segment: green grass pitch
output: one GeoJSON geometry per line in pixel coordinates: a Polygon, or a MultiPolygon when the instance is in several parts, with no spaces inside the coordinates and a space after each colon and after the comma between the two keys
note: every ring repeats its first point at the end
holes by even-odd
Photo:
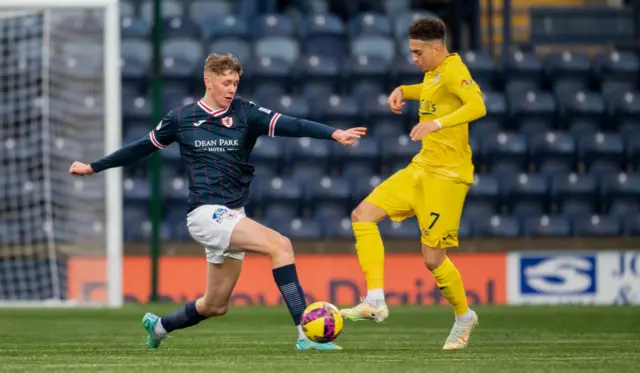
{"type": "Polygon", "coordinates": [[[144,342],[145,336],[140,320],[145,311],[151,310],[159,314],[171,312],[177,305],[129,305],[120,310],[0,310],[0,372],[222,372],[280,373],[295,372],[433,372],[437,373],[510,372],[630,372],[640,368],[640,309],[630,307],[476,307],[481,323],[473,334],[469,347],[461,351],[442,351],[441,347],[452,324],[451,310],[446,307],[392,307],[390,319],[386,323],[362,322],[347,322],[337,342],[346,350],[335,352],[297,351],[293,348],[296,333],[285,308],[234,308],[224,317],[206,321],[193,328],[175,332],[159,350],[148,350],[144,342]]]}

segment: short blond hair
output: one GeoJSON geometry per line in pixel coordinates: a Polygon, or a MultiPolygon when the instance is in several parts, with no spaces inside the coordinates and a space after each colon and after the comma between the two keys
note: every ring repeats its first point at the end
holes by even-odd
{"type": "Polygon", "coordinates": [[[226,54],[222,55],[213,53],[208,55],[205,62],[204,67],[204,72],[211,72],[217,74],[223,74],[229,70],[238,73],[238,75],[242,75],[242,69],[241,65],[239,61],[236,57],[231,54],[226,54]]]}

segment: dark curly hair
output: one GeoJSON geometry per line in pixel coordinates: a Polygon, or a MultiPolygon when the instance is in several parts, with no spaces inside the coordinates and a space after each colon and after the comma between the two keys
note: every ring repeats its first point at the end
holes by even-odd
{"type": "Polygon", "coordinates": [[[446,35],[446,25],[441,19],[434,17],[428,16],[417,20],[410,26],[408,33],[410,38],[424,41],[441,40],[445,41],[446,35]]]}

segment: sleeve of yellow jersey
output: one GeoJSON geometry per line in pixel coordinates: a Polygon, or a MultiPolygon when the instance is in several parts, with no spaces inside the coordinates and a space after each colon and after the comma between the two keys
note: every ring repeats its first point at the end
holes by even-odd
{"type": "Polygon", "coordinates": [[[402,85],[401,88],[403,96],[403,99],[412,100],[420,100],[420,96],[422,91],[423,85],[423,83],[417,83],[419,84],[407,85],[402,85]]]}
{"type": "Polygon", "coordinates": [[[437,121],[442,128],[452,127],[462,124],[471,122],[482,117],[486,114],[486,110],[482,93],[478,85],[473,81],[467,68],[463,66],[458,66],[448,70],[443,76],[443,82],[452,94],[456,95],[462,102],[462,106],[453,112],[449,114],[437,119],[437,121]]]}

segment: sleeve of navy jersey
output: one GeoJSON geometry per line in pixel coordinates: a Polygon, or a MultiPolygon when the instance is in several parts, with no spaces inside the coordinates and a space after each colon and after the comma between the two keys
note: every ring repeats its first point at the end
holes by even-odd
{"type": "Polygon", "coordinates": [[[260,106],[252,102],[247,102],[244,109],[246,114],[248,123],[252,128],[257,137],[265,135],[272,137],[278,136],[287,137],[306,137],[330,140],[336,129],[327,125],[304,119],[297,118],[281,114],[260,106]]]}
{"type": "Polygon", "coordinates": [[[150,133],[110,154],[103,158],[90,164],[95,173],[97,173],[111,168],[123,166],[139,160],[147,156],[159,148],[162,149],[169,145],[175,141],[176,125],[176,121],[174,121],[172,111],[165,115],[156,128],[151,131],[150,133]]]}

